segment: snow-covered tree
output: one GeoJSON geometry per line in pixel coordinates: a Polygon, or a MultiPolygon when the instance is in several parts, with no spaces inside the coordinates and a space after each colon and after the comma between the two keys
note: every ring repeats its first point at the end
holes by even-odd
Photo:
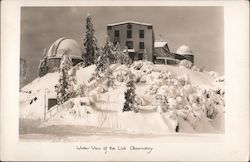
{"type": "Polygon", "coordinates": [[[26,60],[22,58],[20,58],[20,88],[24,86],[26,83],[28,79],[29,71],[29,70],[26,60]]]}
{"type": "Polygon", "coordinates": [[[124,52],[122,51],[119,43],[117,43],[114,49],[115,49],[114,53],[116,57],[116,62],[120,63],[121,64],[127,64],[127,66],[130,62],[128,61],[130,61],[128,52],[128,48],[126,46],[124,52]]]}
{"type": "Polygon", "coordinates": [[[166,96],[161,94],[157,94],[156,96],[155,94],[155,98],[152,103],[152,104],[154,107],[156,111],[161,112],[163,111],[164,112],[167,110],[168,106],[166,98],[166,96]]]}
{"type": "Polygon", "coordinates": [[[180,67],[184,67],[190,69],[192,69],[190,68],[194,65],[193,64],[191,61],[184,59],[185,60],[181,60],[179,64],[180,67]]]}
{"type": "Polygon", "coordinates": [[[73,67],[73,63],[68,53],[69,53],[69,50],[66,50],[62,55],[62,57],[60,65],[60,70],[65,69],[67,71],[73,67]]]}
{"type": "Polygon", "coordinates": [[[106,74],[107,76],[107,86],[109,87],[113,87],[114,86],[115,76],[114,78],[112,70],[108,69],[106,74]]]}
{"type": "Polygon", "coordinates": [[[127,82],[126,87],[127,88],[125,92],[125,102],[123,108],[123,112],[126,111],[130,111],[134,110],[134,111],[136,110],[135,105],[135,96],[136,96],[135,92],[135,88],[132,77],[132,73],[130,77],[129,76],[129,81],[127,82]]]}
{"type": "Polygon", "coordinates": [[[96,77],[100,77],[101,73],[104,73],[106,71],[108,64],[108,57],[106,53],[104,51],[102,47],[99,51],[99,56],[96,63],[95,76],[96,77]]]}
{"type": "Polygon", "coordinates": [[[86,96],[87,86],[85,84],[81,84],[77,87],[76,94],[77,96],[84,97],[86,96]]]}
{"type": "Polygon", "coordinates": [[[124,59],[124,64],[126,65],[130,65],[131,63],[131,61],[129,55],[128,48],[129,47],[125,46],[124,59]]]}
{"type": "Polygon", "coordinates": [[[55,86],[55,90],[57,94],[57,98],[58,104],[62,104],[66,101],[73,96],[74,96],[74,92],[72,84],[69,79],[70,78],[68,72],[68,71],[72,66],[72,62],[69,57],[67,53],[64,53],[61,60],[60,68],[60,72],[59,83],[55,86]]]}
{"type": "Polygon", "coordinates": [[[41,77],[47,74],[49,69],[48,64],[48,57],[45,53],[42,59],[41,58],[38,68],[38,76],[41,77]]]}
{"type": "Polygon", "coordinates": [[[124,53],[122,51],[119,43],[117,43],[115,47],[115,54],[117,58],[117,62],[121,64],[125,63],[124,62],[124,53]]]}
{"type": "Polygon", "coordinates": [[[76,84],[77,83],[76,76],[76,72],[77,68],[74,66],[75,67],[71,68],[70,69],[68,72],[69,76],[69,80],[72,84],[76,84]]]}
{"type": "Polygon", "coordinates": [[[114,63],[116,63],[117,58],[116,58],[114,50],[114,47],[112,42],[110,42],[110,39],[107,35],[105,44],[103,48],[103,52],[105,53],[108,58],[108,62],[109,64],[114,63]]]}
{"type": "Polygon", "coordinates": [[[114,62],[112,63],[116,62],[116,57],[114,56],[113,45],[109,40],[109,38],[107,37],[104,47],[99,50],[99,56],[97,60],[96,65],[95,76],[99,77],[101,73],[107,72],[111,63],[114,62]]]}
{"type": "Polygon", "coordinates": [[[97,49],[98,51],[97,44],[97,40],[94,35],[95,31],[92,22],[92,18],[88,13],[86,20],[86,30],[84,42],[85,52],[84,52],[82,57],[83,57],[85,61],[85,65],[88,66],[92,64],[96,63],[97,57],[97,49]]]}
{"type": "Polygon", "coordinates": [[[144,49],[143,60],[147,60],[147,56],[148,52],[147,52],[146,48],[144,49]]]}

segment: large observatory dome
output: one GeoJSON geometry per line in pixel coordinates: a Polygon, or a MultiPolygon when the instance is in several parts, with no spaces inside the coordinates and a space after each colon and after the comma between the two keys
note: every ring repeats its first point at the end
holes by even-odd
{"type": "Polygon", "coordinates": [[[82,53],[82,51],[79,45],[75,40],[66,38],[63,37],[55,41],[51,46],[48,51],[47,55],[50,57],[61,57],[63,53],[67,50],[68,50],[68,54],[72,57],[81,57],[82,53]]]}
{"type": "Polygon", "coordinates": [[[193,53],[191,49],[186,45],[184,45],[180,46],[177,50],[176,53],[182,55],[193,55],[193,53]]]}

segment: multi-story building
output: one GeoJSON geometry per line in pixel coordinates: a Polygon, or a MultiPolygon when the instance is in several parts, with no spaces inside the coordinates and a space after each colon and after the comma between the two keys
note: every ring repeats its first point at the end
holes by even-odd
{"type": "Polygon", "coordinates": [[[132,61],[143,60],[153,61],[154,63],[154,59],[155,59],[153,55],[154,51],[154,36],[153,25],[151,24],[142,23],[130,21],[125,21],[127,22],[123,22],[112,24],[108,24],[107,27],[107,33],[109,37],[111,42],[112,42],[116,45],[118,42],[120,45],[122,50],[126,49],[126,46],[128,49],[129,57],[130,57],[132,61]]]}

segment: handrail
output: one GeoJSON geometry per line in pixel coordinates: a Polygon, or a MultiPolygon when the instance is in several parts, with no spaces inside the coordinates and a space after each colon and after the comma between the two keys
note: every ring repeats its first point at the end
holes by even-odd
{"type": "Polygon", "coordinates": [[[54,116],[59,112],[63,110],[65,107],[63,106],[56,105],[50,109],[47,111],[46,111],[44,115],[45,115],[44,118],[45,121],[50,119],[54,116]]]}

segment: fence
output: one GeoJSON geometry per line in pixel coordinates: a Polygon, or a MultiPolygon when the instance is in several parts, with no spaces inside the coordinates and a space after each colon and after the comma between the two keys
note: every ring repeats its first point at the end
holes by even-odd
{"type": "Polygon", "coordinates": [[[53,107],[47,111],[45,109],[44,116],[44,120],[47,120],[51,118],[56,114],[57,114],[58,110],[59,112],[58,108],[58,105],[57,105],[53,107]]]}

